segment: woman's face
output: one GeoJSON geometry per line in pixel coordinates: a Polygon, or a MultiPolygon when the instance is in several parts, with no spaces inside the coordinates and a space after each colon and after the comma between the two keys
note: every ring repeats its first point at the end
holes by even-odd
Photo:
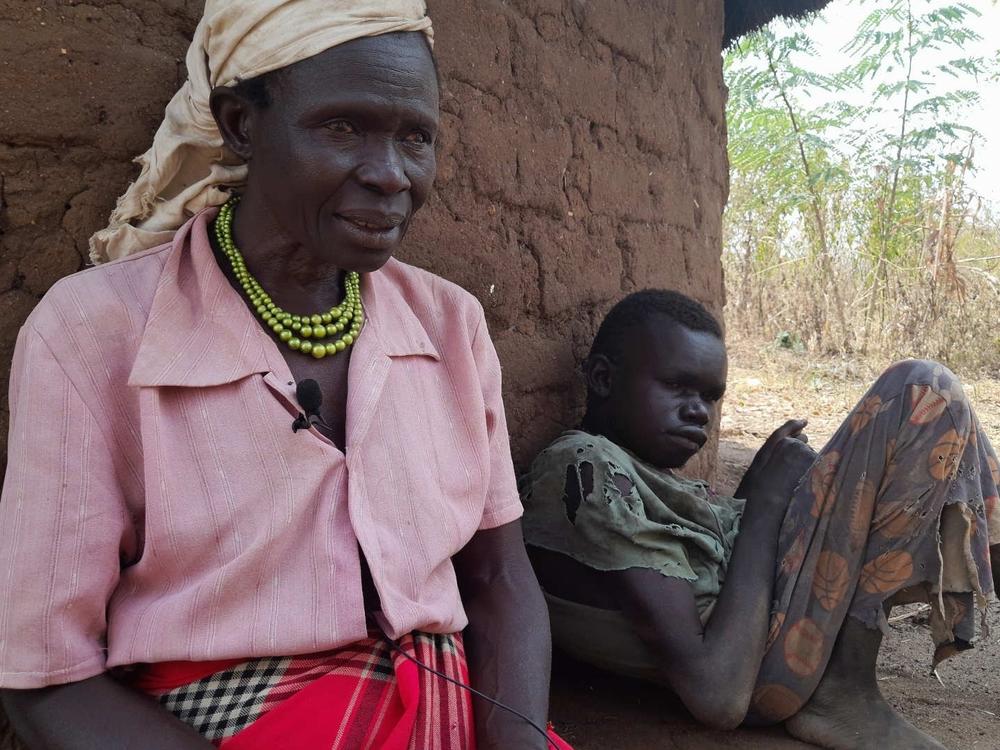
{"type": "Polygon", "coordinates": [[[287,239],[304,249],[317,265],[364,272],[379,269],[399,246],[413,215],[427,199],[436,172],[435,141],[439,121],[437,77],[429,47],[420,33],[396,33],[351,41],[274,73],[267,80],[270,105],[263,108],[252,107],[247,120],[250,149],[246,205],[261,207],[271,214],[271,222],[287,239]]]}

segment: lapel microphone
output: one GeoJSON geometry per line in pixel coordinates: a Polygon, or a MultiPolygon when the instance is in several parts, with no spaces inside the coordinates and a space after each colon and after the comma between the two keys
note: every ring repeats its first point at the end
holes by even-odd
{"type": "Polygon", "coordinates": [[[300,412],[293,422],[292,426],[293,432],[297,432],[301,429],[308,429],[316,424],[327,430],[331,430],[330,426],[319,416],[322,403],[322,392],[316,380],[312,379],[304,379],[296,386],[296,398],[304,413],[300,412]]]}

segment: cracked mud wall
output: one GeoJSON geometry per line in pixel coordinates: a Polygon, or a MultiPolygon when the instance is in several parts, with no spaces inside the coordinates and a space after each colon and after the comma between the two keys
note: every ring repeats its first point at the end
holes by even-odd
{"type": "MultiPolygon", "coordinates": [[[[443,79],[441,144],[436,194],[417,218],[401,257],[462,284],[483,302],[504,368],[506,401],[516,461],[521,467],[544,442],[578,418],[583,394],[575,371],[605,310],[627,292],[651,286],[678,288],[722,311],[721,217],[727,189],[721,49],[723,0],[429,0],[437,31],[436,51],[443,79]]],[[[52,282],[83,267],[88,236],[101,225],[134,171],[129,159],[147,148],[164,106],[184,77],[183,54],[202,5],[195,0],[51,1],[0,0],[0,354],[3,400],[0,412],[0,455],[5,454],[7,369],[18,327],[52,282]]]]}

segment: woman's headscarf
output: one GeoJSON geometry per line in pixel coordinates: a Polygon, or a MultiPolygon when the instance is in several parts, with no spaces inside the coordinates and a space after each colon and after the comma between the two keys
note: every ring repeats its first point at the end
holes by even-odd
{"type": "Polygon", "coordinates": [[[296,63],[330,48],[358,38],[405,31],[420,31],[433,38],[424,0],[207,0],[204,13],[187,54],[188,79],[166,107],[164,120],[155,135],[151,149],[135,160],[143,166],[139,177],[119,199],[107,227],[93,236],[90,242],[91,259],[96,263],[112,260],[167,242],[183,223],[202,208],[223,204],[229,196],[221,187],[244,185],[248,167],[225,147],[210,110],[209,97],[214,86],[229,85],[296,63]]]}

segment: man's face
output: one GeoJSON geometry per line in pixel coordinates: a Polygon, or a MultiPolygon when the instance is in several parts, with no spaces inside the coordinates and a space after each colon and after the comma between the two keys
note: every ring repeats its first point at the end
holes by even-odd
{"type": "Polygon", "coordinates": [[[253,112],[248,186],[261,196],[279,231],[314,256],[316,266],[332,265],[346,270],[371,271],[381,267],[398,247],[413,216],[428,197],[436,170],[434,143],[438,124],[438,84],[431,54],[421,34],[398,33],[351,41],[279,71],[268,81],[271,105],[253,112]]]}
{"type": "Polygon", "coordinates": [[[706,430],[717,404],[725,392],[728,365],[725,347],[721,340],[710,333],[691,330],[662,315],[658,315],[627,333],[623,348],[625,353],[613,370],[609,403],[615,438],[644,461],[660,468],[676,468],[682,466],[704,445],[708,436],[706,430]]]}

